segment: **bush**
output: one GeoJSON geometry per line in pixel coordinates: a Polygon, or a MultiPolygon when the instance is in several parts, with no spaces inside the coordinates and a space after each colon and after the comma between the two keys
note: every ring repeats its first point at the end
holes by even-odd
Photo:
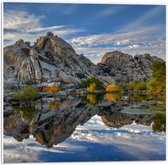
{"type": "Polygon", "coordinates": [[[166,67],[165,62],[154,62],[151,67],[152,71],[153,71],[153,75],[149,80],[147,83],[147,88],[150,93],[157,95],[163,93],[165,93],[166,89],[166,67]]]}
{"type": "Polygon", "coordinates": [[[127,85],[130,90],[134,90],[135,86],[135,82],[129,82],[127,85]]]}
{"type": "Polygon", "coordinates": [[[95,90],[100,90],[104,91],[105,90],[103,82],[98,79],[94,77],[88,79],[87,80],[83,80],[81,83],[81,87],[86,88],[90,91],[93,92],[95,90]]]}
{"type": "Polygon", "coordinates": [[[119,86],[118,86],[114,83],[109,84],[106,88],[106,91],[109,92],[114,92],[119,91],[119,86]]]}
{"type": "Polygon", "coordinates": [[[134,89],[135,91],[146,90],[147,88],[147,86],[145,82],[136,82],[135,85],[134,89]]]}
{"type": "Polygon", "coordinates": [[[43,86],[42,91],[48,92],[51,93],[55,93],[59,91],[60,91],[60,87],[56,85],[51,85],[53,86],[43,86]]]}
{"type": "Polygon", "coordinates": [[[138,81],[134,81],[136,82],[131,82],[127,84],[129,89],[132,90],[136,91],[147,90],[147,84],[144,82],[138,81]]]}
{"type": "Polygon", "coordinates": [[[86,88],[87,92],[92,92],[96,90],[96,84],[95,83],[91,83],[90,86],[89,86],[86,88]]]}
{"type": "Polygon", "coordinates": [[[40,95],[37,90],[38,89],[32,86],[26,86],[21,90],[19,90],[15,92],[12,96],[12,97],[14,100],[23,101],[28,101],[38,98],[40,95]]]}

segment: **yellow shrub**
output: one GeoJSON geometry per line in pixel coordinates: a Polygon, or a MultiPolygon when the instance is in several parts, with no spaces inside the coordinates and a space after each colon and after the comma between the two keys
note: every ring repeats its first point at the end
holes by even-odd
{"type": "Polygon", "coordinates": [[[109,92],[111,92],[118,91],[117,86],[116,87],[115,83],[113,83],[109,84],[106,88],[106,91],[109,92]]]}
{"type": "Polygon", "coordinates": [[[111,93],[106,93],[106,96],[107,100],[111,102],[115,102],[116,98],[115,94],[111,93]]]}
{"type": "Polygon", "coordinates": [[[96,99],[95,95],[91,94],[87,94],[87,97],[86,98],[89,103],[93,105],[97,104],[96,103],[96,99]]]}
{"type": "Polygon", "coordinates": [[[91,83],[89,87],[88,86],[86,90],[88,91],[86,92],[91,92],[95,91],[96,87],[96,84],[95,83],[91,83]]]}
{"type": "Polygon", "coordinates": [[[43,89],[42,90],[46,92],[53,93],[60,91],[60,87],[56,85],[52,85],[54,86],[43,86],[43,89]]]}

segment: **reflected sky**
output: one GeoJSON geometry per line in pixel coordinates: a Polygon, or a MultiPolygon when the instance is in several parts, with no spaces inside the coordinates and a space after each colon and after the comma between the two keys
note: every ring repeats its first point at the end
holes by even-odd
{"type": "Polygon", "coordinates": [[[5,162],[59,162],[66,161],[64,162],[79,161],[99,161],[130,160],[165,160],[165,133],[153,133],[151,126],[147,126],[141,125],[135,123],[121,127],[120,129],[112,129],[108,127],[102,122],[101,117],[95,115],[87,122],[82,126],[81,125],[77,126],[75,130],[71,136],[62,143],[53,146],[52,148],[48,149],[43,145],[40,145],[31,135],[30,138],[18,143],[14,138],[7,136],[4,137],[4,156],[5,162]]]}
{"type": "MultiPolygon", "coordinates": [[[[164,112],[158,113],[143,112],[144,102],[133,103],[132,101],[124,102],[118,97],[110,96],[101,97],[89,96],[93,99],[100,97],[101,101],[96,101],[96,104],[89,103],[86,95],[85,99],[81,98],[72,99],[50,98],[31,103],[31,107],[23,105],[14,108],[14,113],[5,116],[4,121],[4,162],[58,162],[89,161],[103,161],[126,160],[165,160],[166,122],[164,112]],[[139,113],[130,113],[129,109],[125,110],[124,108],[138,107],[139,105],[141,110],[139,113]]],[[[150,109],[150,105],[157,104],[153,101],[146,104],[146,108],[150,109]]]]}

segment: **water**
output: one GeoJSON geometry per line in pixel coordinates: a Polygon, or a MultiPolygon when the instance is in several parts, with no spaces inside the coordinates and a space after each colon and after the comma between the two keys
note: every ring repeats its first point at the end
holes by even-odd
{"type": "Polygon", "coordinates": [[[88,95],[84,97],[80,97],[76,98],[72,97],[65,98],[55,97],[46,98],[33,102],[12,107],[14,111],[12,114],[5,113],[4,122],[4,162],[63,162],[86,161],[95,161],[140,160],[165,160],[166,154],[166,136],[165,132],[166,128],[165,109],[165,97],[161,97],[153,99],[148,96],[136,95],[138,96],[127,96],[112,94],[108,94],[104,95],[88,95]]]}

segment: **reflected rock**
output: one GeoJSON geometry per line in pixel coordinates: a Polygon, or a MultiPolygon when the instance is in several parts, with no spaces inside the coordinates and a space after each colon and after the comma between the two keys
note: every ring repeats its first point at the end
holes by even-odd
{"type": "Polygon", "coordinates": [[[35,123],[37,124],[32,125],[31,132],[39,143],[44,144],[49,148],[53,147],[52,146],[62,142],[66,139],[71,136],[77,126],[80,125],[84,124],[87,121],[93,116],[97,113],[96,109],[95,109],[88,105],[85,106],[82,105],[80,109],[78,104],[79,108],[78,106],[79,109],[75,108],[67,108],[62,111],[61,111],[54,116],[54,115],[44,119],[43,117],[43,120],[39,119],[39,122],[35,123]]]}
{"type": "Polygon", "coordinates": [[[152,119],[153,115],[151,114],[129,114],[123,113],[117,110],[109,112],[108,111],[105,115],[101,115],[101,118],[105,125],[109,127],[118,128],[123,127],[121,126],[132,124],[134,120],[136,122],[134,123],[150,126],[152,122],[152,119]]]}
{"type": "MultiPolygon", "coordinates": [[[[64,100],[60,99],[58,105],[58,100],[54,99],[50,100],[52,103],[52,107],[49,103],[49,101],[44,99],[39,102],[40,103],[36,102],[35,107],[31,107],[31,109],[26,109],[26,107],[22,107],[14,108],[14,113],[4,118],[4,133],[5,135],[14,137],[16,140],[21,141],[24,139],[29,138],[30,134],[34,136],[37,142],[49,148],[62,142],[72,135],[74,131],[78,125],[82,125],[92,118],[95,114],[96,115],[100,116],[105,125],[109,127],[119,128],[125,125],[132,124],[134,120],[136,123],[145,125],[150,126],[152,122],[154,115],[150,114],[129,114],[121,112],[122,106],[119,102],[111,103],[111,104],[104,102],[97,104],[99,105],[93,106],[81,101],[80,99],[68,100],[64,100]]],[[[155,118],[155,124],[153,127],[157,130],[164,130],[165,127],[159,127],[160,123],[164,123],[165,120],[159,121],[160,117],[155,118]]]]}
{"type": "Polygon", "coordinates": [[[12,115],[8,117],[4,118],[4,134],[9,136],[13,136],[17,141],[23,141],[23,139],[25,139],[29,137],[28,125],[29,125],[28,121],[24,119],[22,115],[23,115],[21,112],[20,114],[14,115],[12,115]]]}

